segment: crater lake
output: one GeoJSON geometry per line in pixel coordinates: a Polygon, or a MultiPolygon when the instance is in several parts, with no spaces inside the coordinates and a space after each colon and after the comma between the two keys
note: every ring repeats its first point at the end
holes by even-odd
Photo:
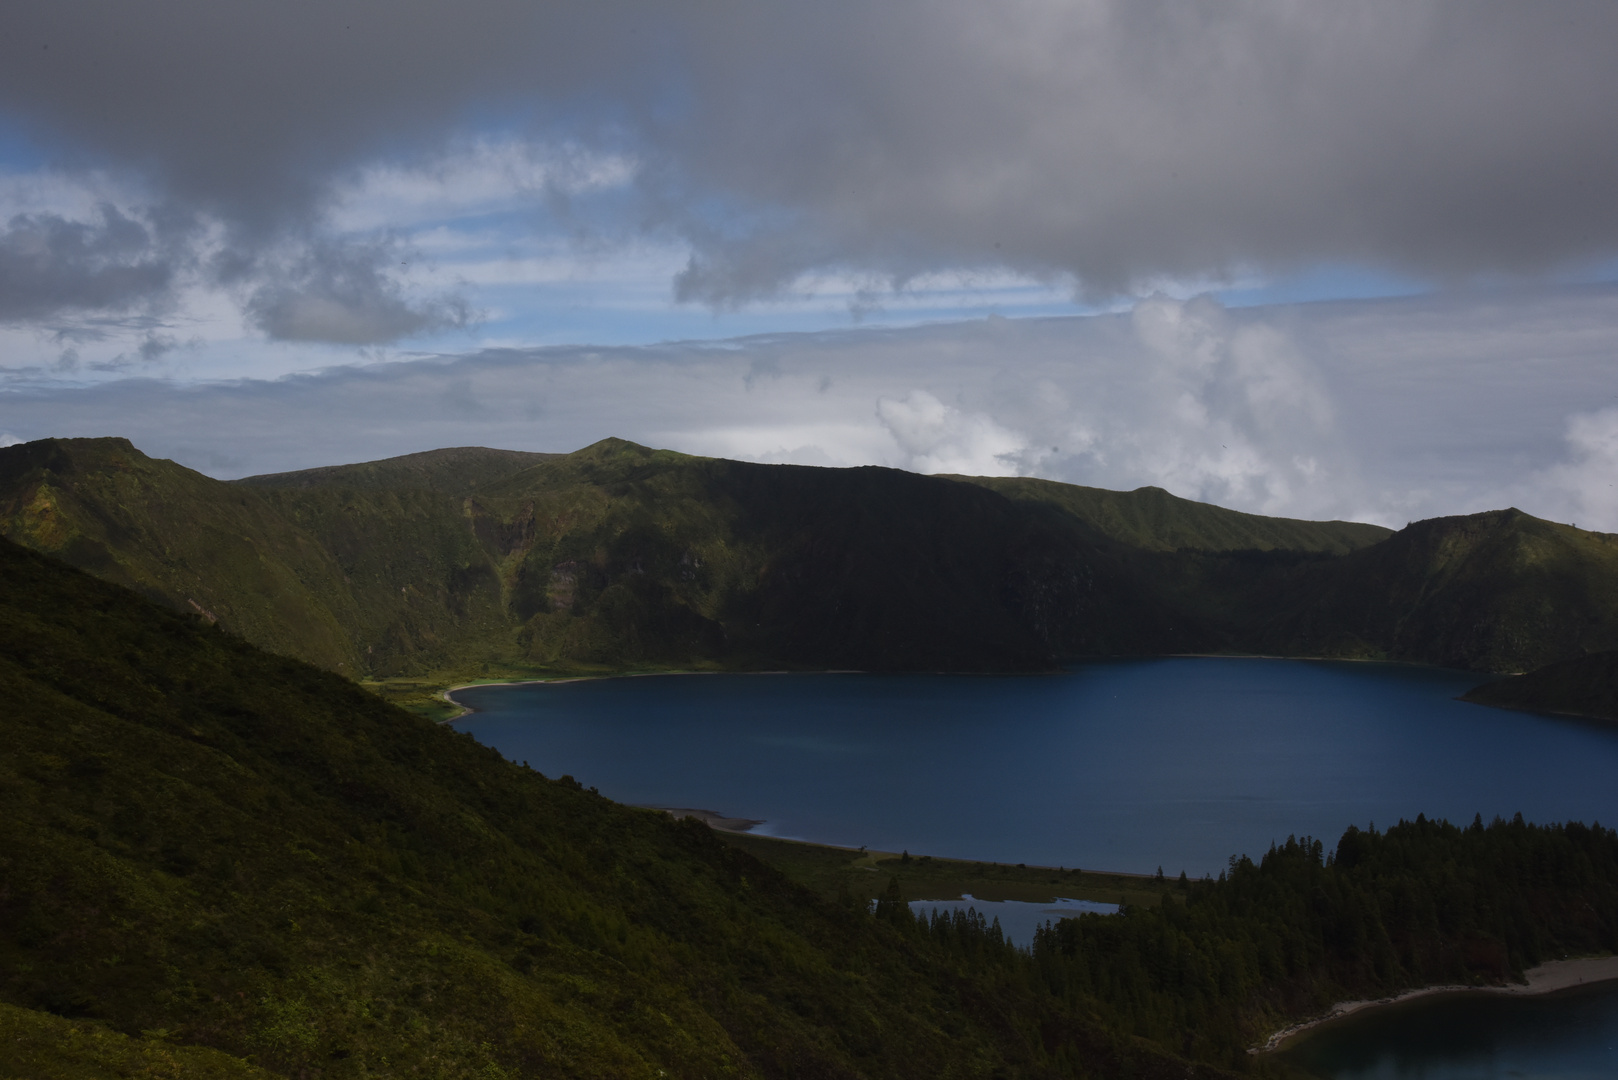
{"type": "Polygon", "coordinates": [[[1157,658],[1088,663],[1048,676],[797,674],[670,675],[474,687],[454,691],[453,699],[473,709],[455,727],[550,776],[569,775],[615,800],[636,805],[699,808],[760,822],[755,832],[819,842],[969,859],[1145,873],[1217,874],[1234,854],[1255,856],[1290,834],[1316,836],[1332,848],[1348,824],[1386,826],[1422,814],[1461,823],[1520,813],[1530,821],[1618,821],[1618,726],[1597,722],[1500,710],[1454,700],[1484,675],[1404,665],[1241,658],[1157,658]]]}

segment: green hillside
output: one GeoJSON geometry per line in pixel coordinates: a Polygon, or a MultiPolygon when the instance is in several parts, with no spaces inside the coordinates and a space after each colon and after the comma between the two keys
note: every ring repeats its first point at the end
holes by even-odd
{"type": "Polygon", "coordinates": [[[1180,498],[1158,487],[1143,487],[1126,493],[1024,477],[953,477],[958,480],[986,487],[1019,502],[1048,506],[1064,512],[1124,544],[1148,551],[1173,551],[1184,549],[1213,552],[1273,550],[1342,554],[1375,544],[1392,535],[1392,530],[1373,524],[1337,521],[1315,522],[1253,515],[1180,498]]]}
{"type": "Polygon", "coordinates": [[[186,611],[197,611],[259,645],[357,678],[443,684],[472,678],[663,669],[1048,670],[1067,660],[1094,655],[1217,652],[1397,659],[1509,672],[1618,646],[1618,549],[1613,538],[1506,512],[1420,522],[1392,535],[1373,525],[1264,518],[1182,500],[1156,489],[1113,493],[1029,479],[949,479],[878,468],[832,469],[751,464],[654,450],[613,438],[564,456],[464,448],[225,483],[141,454],[124,440],[48,440],[0,449],[0,534],[186,611]]]}
{"type": "Polygon", "coordinates": [[[200,606],[252,641],[339,671],[377,677],[446,672],[469,676],[538,670],[601,671],[648,667],[827,667],[1013,670],[1048,669],[1064,655],[1195,644],[1183,623],[1137,585],[1116,544],[1075,520],[1055,520],[978,487],[886,469],[826,470],[701,459],[610,440],[565,457],[540,460],[465,450],[225,484],[140,454],[122,440],[49,440],[0,450],[0,529],[9,537],[183,608],[200,606]]]}
{"type": "Polygon", "coordinates": [[[361,674],[365,667],[350,628],[358,617],[341,570],[329,552],[255,491],[224,484],[168,461],[148,458],[124,439],[43,440],[0,449],[0,534],[152,598],[216,621],[267,649],[310,660],[346,674],[361,674]]]}
{"type": "Polygon", "coordinates": [[[614,668],[652,655],[690,666],[715,655],[744,666],[1006,670],[1050,668],[1063,653],[1134,651],[1161,637],[1160,625],[1174,622],[1134,582],[1115,545],[1075,523],[1053,522],[975,486],[878,467],[838,470],[693,458],[612,440],[513,476],[469,501],[479,535],[504,539],[503,568],[528,659],[540,664],[578,658],[614,668]]]}
{"type": "Polygon", "coordinates": [[[1485,684],[1463,695],[1465,700],[1501,707],[1618,720],[1618,651],[1606,651],[1557,662],[1527,673],[1485,684]]]}
{"type": "Polygon", "coordinates": [[[1248,635],[1260,649],[1317,655],[1384,658],[1487,671],[1519,671],[1587,653],[1618,648],[1618,537],[1546,521],[1510,509],[1414,523],[1384,542],[1333,560],[1302,562],[1247,585],[1248,635]]]}
{"type": "Polygon", "coordinates": [[[970,954],[932,945],[855,905],[824,901],[695,824],[612,804],[568,779],[548,780],[451,731],[386,705],[337,676],[258,650],[218,630],[0,540],[0,875],[0,1067],[27,1076],[139,1075],[137,1069],[170,1061],[186,1075],[368,1077],[892,1077],[1212,1075],[1097,1023],[1090,1006],[1063,1003],[1032,990],[1015,952],[980,932],[970,954]]]}
{"type": "Polygon", "coordinates": [[[234,483],[246,486],[281,488],[314,488],[329,487],[377,490],[419,489],[465,494],[538,463],[559,458],[566,455],[470,447],[435,450],[357,464],[330,466],[277,474],[262,474],[240,479],[234,483]]]}

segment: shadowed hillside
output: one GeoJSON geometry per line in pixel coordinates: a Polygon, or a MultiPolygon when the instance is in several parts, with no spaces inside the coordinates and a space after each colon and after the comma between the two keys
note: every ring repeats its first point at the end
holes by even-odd
{"type": "Polygon", "coordinates": [[[1417,522],[1379,544],[1331,561],[1304,563],[1277,574],[1250,590],[1254,643],[1262,648],[1333,656],[1390,658],[1484,671],[1520,671],[1589,652],[1618,648],[1618,536],[1588,532],[1509,510],[1417,522]]]}
{"type": "Polygon", "coordinates": [[[0,519],[8,536],[184,608],[201,606],[252,641],[342,671],[383,676],[435,671],[616,670],[638,666],[756,666],[987,670],[1049,669],[1064,655],[1197,646],[1194,629],[1142,588],[1120,545],[1074,519],[1033,513],[982,487],[884,469],[830,470],[701,459],[610,440],[563,458],[463,450],[225,484],[140,454],[122,440],[49,440],[0,451],[0,519]]]}
{"type": "Polygon", "coordinates": [[[565,456],[464,448],[225,483],[141,454],[123,440],[49,440],[0,449],[0,533],[178,608],[200,612],[260,645],[352,676],[449,678],[648,669],[826,668],[983,671],[1048,670],[1069,659],[1099,655],[1206,652],[1389,658],[1495,671],[1518,670],[1618,645],[1618,549],[1611,538],[1507,511],[1417,523],[1394,535],[1372,525],[1263,518],[1190,502],[1151,488],[1121,494],[1027,479],[948,479],[879,468],[827,469],[698,458],[610,439],[565,456]]]}
{"type": "Polygon", "coordinates": [[[1533,671],[1482,685],[1463,695],[1464,700],[1501,707],[1618,720],[1618,651],[1606,651],[1554,663],[1533,671]]]}
{"type": "Polygon", "coordinates": [[[999,932],[969,926],[971,951],[933,946],[854,905],[823,901],[693,822],[615,805],[565,778],[549,781],[458,734],[385,704],[336,675],[258,650],[208,625],[0,540],[0,904],[0,1073],[71,1078],[116,1076],[323,1077],[663,1077],[1212,1076],[1155,1048],[1109,1032],[1089,1008],[1035,993],[999,932]]]}
{"type": "Polygon", "coordinates": [[[1173,551],[1185,549],[1213,552],[1280,550],[1341,555],[1376,543],[1392,535],[1392,530],[1373,524],[1340,521],[1316,522],[1253,515],[1180,498],[1158,487],[1144,487],[1126,493],[1024,477],[951,477],[988,488],[1019,502],[1045,505],[1066,513],[1117,541],[1147,551],[1173,551]]]}

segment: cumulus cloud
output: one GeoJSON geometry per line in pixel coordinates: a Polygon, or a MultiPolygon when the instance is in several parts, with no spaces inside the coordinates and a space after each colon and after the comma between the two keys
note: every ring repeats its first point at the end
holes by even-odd
{"type": "Polygon", "coordinates": [[[1538,473],[1517,492],[1525,501],[1544,507],[1556,516],[1589,529],[1618,533],[1618,408],[1608,408],[1592,412],[1576,413],[1568,418],[1566,428],[1567,458],[1538,473]]]}
{"type": "Polygon", "coordinates": [[[900,463],[910,470],[925,473],[952,473],[968,475],[1017,475],[1020,457],[1027,448],[1025,440],[982,413],[969,413],[945,404],[926,390],[914,390],[903,399],[878,398],[875,413],[903,453],[900,463]]]}
{"type": "Polygon", "coordinates": [[[253,292],[245,307],[249,320],[273,339],[357,345],[383,344],[430,330],[467,327],[474,315],[464,298],[451,294],[412,300],[385,268],[401,253],[389,244],[314,244],[304,247],[291,265],[275,269],[253,292]]]}
{"type": "Polygon", "coordinates": [[[1318,510],[1352,497],[1352,475],[1333,433],[1333,413],[1315,370],[1288,335],[1266,322],[1238,322],[1207,298],[1183,302],[1156,295],[1135,306],[1130,322],[1145,349],[1126,392],[1131,402],[1125,409],[1086,410],[1086,440],[1097,471],[1149,473],[1171,490],[1209,501],[1272,513],[1283,507],[1311,506],[1318,510]]]}
{"type": "Polygon", "coordinates": [[[1618,8],[1605,0],[1566,0],[1551,11],[1506,0],[1385,0],[1279,6],[1259,0],[1192,6],[1170,0],[913,0],[681,5],[638,0],[480,0],[451,6],[419,0],[340,0],[314,8],[255,0],[225,5],[189,0],[153,5],[16,0],[0,43],[0,111],[60,155],[140,172],[168,201],[228,222],[240,247],[319,221],[355,174],[401,160],[434,159],[487,116],[524,137],[632,162],[636,201],[621,218],[691,248],[679,295],[720,306],[770,294],[816,272],[864,274],[893,286],[937,270],[998,267],[1098,294],[1133,292],[1154,279],[1209,277],[1330,260],[1373,264],[1440,278],[1531,271],[1611,254],[1618,245],[1617,65],[1618,8]]]}

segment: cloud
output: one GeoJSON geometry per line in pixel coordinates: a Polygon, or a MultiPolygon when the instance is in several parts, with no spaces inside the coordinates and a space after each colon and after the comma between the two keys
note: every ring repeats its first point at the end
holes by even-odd
{"type": "Polygon", "coordinates": [[[87,311],[116,312],[165,306],[170,300],[184,254],[159,234],[157,228],[108,204],[101,204],[93,220],[79,222],[54,213],[14,215],[0,231],[0,322],[37,322],[87,311]]]}
{"type": "Polygon", "coordinates": [[[1567,459],[1541,471],[1517,493],[1547,508],[1559,518],[1596,531],[1618,532],[1618,458],[1618,408],[1607,408],[1593,412],[1577,413],[1568,418],[1566,428],[1567,459]]]}
{"type": "Polygon", "coordinates": [[[1131,314],[1131,325],[1145,351],[1103,408],[1080,409],[1085,431],[1077,457],[1092,459],[1087,472],[1111,476],[1152,474],[1160,485],[1193,498],[1268,513],[1309,507],[1311,513],[1342,506],[1357,495],[1347,457],[1334,435],[1334,415],[1315,369],[1288,335],[1268,322],[1237,319],[1207,298],[1182,302],[1158,295],[1139,303],[1131,314]]]}
{"type": "Polygon", "coordinates": [[[410,162],[373,161],[335,182],[326,210],[326,221],[339,231],[395,230],[415,224],[508,210],[514,203],[540,203],[552,209],[570,209],[578,197],[630,186],[637,172],[635,160],[621,154],[599,153],[573,144],[538,144],[513,135],[477,135],[455,139],[439,153],[410,162]]]}
{"type": "MultiPolygon", "coordinates": [[[[0,111],[60,160],[139,173],[164,202],[226,222],[237,248],[255,248],[319,225],[361,176],[432,161],[495,130],[544,146],[572,145],[594,160],[632,161],[634,199],[614,208],[617,221],[688,246],[691,259],[674,284],[680,296],[721,307],[775,294],[816,273],[867,277],[886,289],[936,271],[1002,269],[1032,280],[1069,282],[1086,295],[1137,293],[1159,279],[1207,279],[1328,262],[1367,264],[1447,281],[1491,273],[1530,274],[1618,250],[1618,113],[1605,104],[1618,98],[1618,8],[1606,0],[1565,0],[1553,12],[1504,0],[1375,0],[1339,5],[1276,5],[1258,0],[1193,6],[1166,0],[977,0],[671,5],[642,0],[471,0],[463,4],[342,0],[314,8],[263,1],[92,6],[25,0],[10,5],[0,52],[0,111]]],[[[350,317],[319,313],[285,318],[342,332],[350,317]]],[[[351,332],[369,337],[395,321],[360,315],[351,332]]],[[[527,191],[521,168],[499,182],[527,191]]]]}
{"type": "Polygon", "coordinates": [[[1116,490],[1156,484],[1178,495],[1271,515],[1370,520],[1401,527],[1407,520],[1515,505],[1541,516],[1605,527],[1601,484],[1612,482],[1611,451],[1618,401],[1611,365],[1618,352],[1618,287],[1226,310],[1210,301],[1151,298],[1118,315],[1038,319],[984,319],[903,329],[860,329],[651,346],[515,348],[342,367],[287,378],[184,385],[144,377],[70,390],[36,377],[0,391],[0,429],[27,437],[125,434],[145,451],[224,476],[281,471],[461,444],[564,452],[612,435],[687,452],[754,460],[840,466],[874,464],[928,471],[1025,474],[1116,490]]]}
{"type": "Polygon", "coordinates": [[[947,405],[925,390],[913,390],[905,399],[878,398],[875,413],[902,451],[904,468],[923,473],[951,473],[969,475],[1017,475],[1019,457],[1028,449],[1023,437],[999,425],[991,417],[978,413],[967,413],[947,405]]]}
{"type": "Polygon", "coordinates": [[[355,244],[316,243],[303,248],[291,265],[268,271],[269,280],[257,287],[244,307],[249,320],[274,340],[363,345],[383,344],[428,331],[467,327],[475,318],[466,300],[451,293],[413,301],[383,267],[396,261],[399,251],[387,243],[355,244]]]}

